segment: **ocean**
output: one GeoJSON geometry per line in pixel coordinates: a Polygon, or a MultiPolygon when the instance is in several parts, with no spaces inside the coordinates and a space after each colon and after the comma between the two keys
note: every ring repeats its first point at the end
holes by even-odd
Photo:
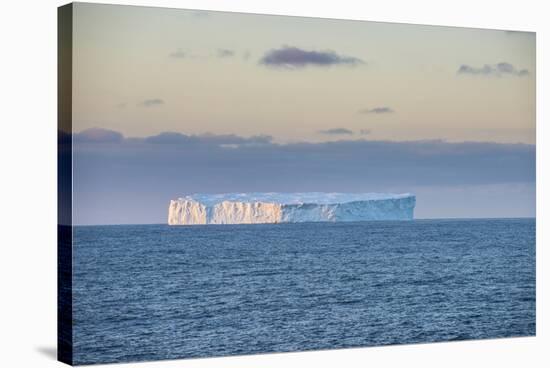
{"type": "Polygon", "coordinates": [[[85,364],[312,350],[535,335],[535,219],[473,219],[469,220],[434,220],[239,225],[166,226],[162,225],[77,226],[74,231],[73,263],[74,364],[85,364]]]}

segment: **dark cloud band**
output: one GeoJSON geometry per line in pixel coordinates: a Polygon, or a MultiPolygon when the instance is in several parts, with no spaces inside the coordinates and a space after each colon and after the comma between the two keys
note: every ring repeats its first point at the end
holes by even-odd
{"type": "Polygon", "coordinates": [[[248,137],[243,137],[231,134],[219,135],[208,133],[200,135],[187,135],[176,132],[163,132],[157,135],[144,138],[144,141],[148,143],[159,144],[194,144],[217,145],[221,146],[228,145],[266,144],[270,143],[273,139],[273,137],[266,135],[260,135],[248,137]]]}
{"type": "MultiPolygon", "coordinates": [[[[524,185],[535,188],[535,145],[505,144],[475,142],[453,143],[441,141],[412,141],[408,142],[349,140],[314,143],[277,144],[260,137],[261,144],[234,144],[238,142],[257,142],[258,138],[248,138],[231,135],[206,135],[192,136],[173,134],[161,134],[144,139],[123,139],[118,135],[101,134],[96,135],[88,133],[78,135],[73,145],[74,169],[76,214],[78,223],[165,223],[167,202],[172,198],[188,193],[203,192],[207,193],[269,191],[292,192],[308,191],[343,192],[387,191],[408,192],[419,186],[429,186],[431,194],[446,186],[462,187],[474,185],[524,185]],[[90,138],[99,143],[98,139],[119,141],[111,144],[90,144],[90,138]]],[[[464,194],[462,200],[471,205],[466,214],[478,216],[480,207],[464,194]]],[[[510,192],[491,193],[490,197],[500,202],[510,201],[510,192]]],[[[446,198],[444,204],[452,214],[457,198],[446,198]]],[[[426,197],[419,196],[419,204],[427,208],[426,197]]]]}
{"type": "MultiPolygon", "coordinates": [[[[357,190],[358,183],[405,183],[418,185],[465,184],[487,184],[517,182],[532,182],[535,178],[535,146],[524,144],[507,144],[484,142],[472,142],[452,143],[439,140],[396,141],[347,140],[318,143],[308,143],[276,144],[270,136],[243,137],[231,134],[223,135],[210,134],[188,135],[175,132],[166,132],[145,138],[133,139],[124,138],[119,132],[95,128],[75,134],[76,149],[86,144],[86,152],[90,155],[90,164],[97,165],[108,158],[103,164],[114,164],[120,159],[120,164],[130,164],[127,160],[131,159],[131,167],[140,168],[140,172],[157,171],[164,166],[167,175],[180,170],[187,173],[204,173],[204,181],[217,175],[214,167],[221,167],[227,178],[237,182],[256,173],[269,172],[269,180],[262,184],[271,188],[272,180],[283,180],[281,190],[290,190],[295,178],[301,176],[316,178],[325,183],[333,177],[340,190],[357,190]],[[105,155],[106,146],[96,149],[87,143],[111,143],[109,155],[105,155]]],[[[252,190],[244,180],[241,190],[252,190]]],[[[254,183],[261,183],[261,178],[255,177],[254,183]]],[[[228,190],[222,187],[209,190],[228,190]]],[[[329,190],[327,186],[317,190],[329,190]]]]}
{"type": "Polygon", "coordinates": [[[74,142],[89,143],[118,143],[122,142],[124,137],[121,133],[111,130],[99,128],[91,128],[82,131],[73,135],[74,142]]]}
{"type": "Polygon", "coordinates": [[[273,141],[273,137],[268,135],[256,135],[248,137],[244,137],[232,134],[216,134],[208,133],[197,135],[188,135],[177,132],[162,132],[156,135],[149,136],[142,138],[125,138],[121,133],[111,130],[99,128],[91,128],[74,134],[74,141],[82,143],[121,143],[126,142],[134,144],[144,143],[148,144],[169,145],[208,145],[221,146],[263,144],[269,144],[273,141]]]}

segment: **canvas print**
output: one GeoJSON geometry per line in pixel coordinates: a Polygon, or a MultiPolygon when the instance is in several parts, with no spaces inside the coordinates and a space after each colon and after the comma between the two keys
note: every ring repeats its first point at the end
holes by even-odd
{"type": "Polygon", "coordinates": [[[59,326],[59,360],[71,364],[109,363],[528,336],[536,335],[535,290],[535,34],[528,32],[96,4],[74,3],[59,8],[59,326]]]}

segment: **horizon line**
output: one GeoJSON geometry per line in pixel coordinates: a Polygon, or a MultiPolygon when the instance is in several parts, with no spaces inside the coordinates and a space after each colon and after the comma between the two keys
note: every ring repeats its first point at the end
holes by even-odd
{"type": "Polygon", "coordinates": [[[239,225],[270,225],[316,223],[356,223],[367,222],[371,223],[384,222],[409,222],[431,220],[455,220],[459,221],[464,220],[503,220],[526,219],[536,219],[536,216],[519,216],[517,217],[445,217],[415,218],[411,220],[382,220],[360,221],[337,221],[333,222],[327,221],[292,222],[268,223],[252,223],[248,224],[244,223],[238,224],[204,224],[182,225],[168,225],[168,222],[162,223],[121,223],[99,224],[74,224],[70,225],[62,224],[58,224],[58,226],[86,227],[99,226],[153,226],[164,225],[172,227],[178,227],[183,226],[187,227],[204,226],[220,226],[228,225],[232,226],[239,225]]]}

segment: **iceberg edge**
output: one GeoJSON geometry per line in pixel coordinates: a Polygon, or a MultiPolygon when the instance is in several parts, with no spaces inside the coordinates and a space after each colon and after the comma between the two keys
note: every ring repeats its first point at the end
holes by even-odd
{"type": "Polygon", "coordinates": [[[201,194],[191,195],[170,201],[168,213],[168,225],[232,224],[291,223],[304,222],[336,222],[390,220],[413,220],[416,197],[412,194],[347,193],[230,193],[213,195],[201,194]]]}

